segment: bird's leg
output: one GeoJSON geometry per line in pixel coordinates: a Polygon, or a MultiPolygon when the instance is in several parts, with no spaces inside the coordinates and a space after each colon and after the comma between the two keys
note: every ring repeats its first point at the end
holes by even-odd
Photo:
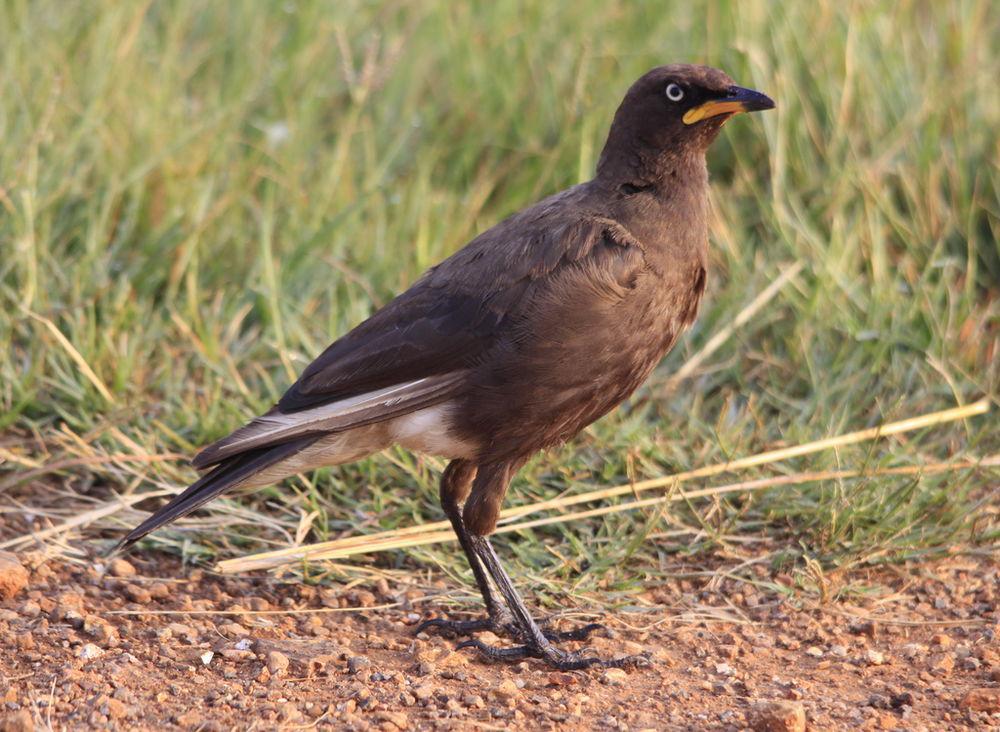
{"type": "Polygon", "coordinates": [[[496,660],[519,660],[530,657],[540,658],[554,668],[565,671],[585,668],[595,665],[610,667],[630,667],[649,663],[646,655],[630,656],[613,659],[603,659],[583,652],[573,653],[563,651],[552,645],[552,640],[583,639],[593,630],[602,626],[594,624],[557,637],[543,632],[534,620],[499,560],[491,544],[485,536],[470,535],[473,551],[479,558],[490,577],[496,584],[514,618],[514,623],[520,631],[516,634],[523,645],[504,648],[490,646],[476,639],[471,639],[459,644],[458,648],[472,647],[488,658],[496,660]]]}
{"type": "Polygon", "coordinates": [[[487,609],[487,617],[473,620],[461,621],[436,618],[425,621],[416,628],[417,633],[433,628],[456,634],[467,635],[475,632],[488,630],[498,633],[509,631],[513,617],[493,587],[479,559],[471,548],[470,535],[464,523],[460,504],[467,497],[476,474],[476,466],[466,460],[455,460],[450,462],[441,478],[440,489],[440,498],[443,509],[453,528],[466,555],[487,609]]]}
{"type": "Polygon", "coordinates": [[[496,648],[474,639],[462,643],[457,647],[474,647],[489,659],[514,660],[530,657],[541,658],[554,668],[565,670],[585,668],[592,665],[629,666],[645,662],[645,657],[629,657],[607,660],[581,653],[576,654],[564,652],[552,645],[553,640],[582,639],[599,626],[593,625],[568,634],[546,634],[539,628],[504,569],[486,536],[494,530],[500,511],[500,506],[510,480],[523,461],[519,461],[480,465],[469,498],[463,509],[462,518],[467,535],[465,540],[470,561],[478,561],[485,574],[503,597],[506,608],[512,615],[513,635],[521,645],[508,648],[496,648]]]}
{"type": "MultiPolygon", "coordinates": [[[[440,498],[443,509],[453,528],[466,555],[487,608],[487,617],[461,621],[438,618],[429,619],[418,625],[415,633],[435,629],[457,635],[467,635],[486,630],[523,642],[519,626],[514,623],[514,618],[492,584],[479,558],[472,549],[471,536],[462,516],[461,503],[467,497],[476,474],[476,466],[464,460],[453,460],[447,467],[442,477],[440,487],[440,498]]],[[[584,640],[593,631],[602,627],[598,624],[591,624],[566,632],[542,631],[549,641],[584,640]]]]}

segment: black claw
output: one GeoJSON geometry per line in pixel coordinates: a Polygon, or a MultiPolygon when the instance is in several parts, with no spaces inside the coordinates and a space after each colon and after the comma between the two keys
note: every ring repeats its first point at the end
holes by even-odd
{"type": "Polygon", "coordinates": [[[488,630],[494,630],[494,621],[486,618],[464,621],[449,620],[441,618],[433,618],[420,623],[415,630],[413,634],[418,634],[432,628],[438,629],[452,635],[466,635],[477,632],[488,630]]]}
{"type": "Polygon", "coordinates": [[[592,632],[599,630],[604,630],[604,625],[597,623],[591,623],[569,631],[561,632],[542,631],[547,640],[554,642],[569,641],[579,641],[586,640],[592,632]]]}
{"type": "Polygon", "coordinates": [[[511,661],[521,660],[531,657],[539,657],[539,653],[527,645],[516,646],[503,648],[488,645],[477,639],[469,639],[457,645],[456,650],[467,648],[474,648],[485,657],[492,660],[511,661]]]}

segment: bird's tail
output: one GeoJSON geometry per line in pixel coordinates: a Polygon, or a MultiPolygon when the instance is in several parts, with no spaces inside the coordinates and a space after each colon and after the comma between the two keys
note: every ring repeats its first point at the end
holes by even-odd
{"type": "Polygon", "coordinates": [[[231,457],[223,461],[131,531],[108,554],[114,554],[130,546],[154,530],[190,513],[227,490],[238,486],[257,473],[298,453],[319,439],[323,435],[313,435],[277,445],[247,451],[231,457]]]}

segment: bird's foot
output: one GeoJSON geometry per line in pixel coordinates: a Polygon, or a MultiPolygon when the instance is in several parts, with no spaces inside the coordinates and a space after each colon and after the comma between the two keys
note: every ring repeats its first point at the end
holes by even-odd
{"type": "MultiPolygon", "coordinates": [[[[522,643],[526,643],[526,638],[511,616],[498,614],[493,616],[463,621],[434,618],[424,621],[413,632],[418,633],[434,629],[451,636],[472,635],[478,632],[490,631],[497,635],[508,637],[522,643]]],[[[543,634],[549,642],[579,641],[586,640],[593,631],[605,629],[603,625],[596,623],[591,623],[569,631],[559,632],[542,629],[543,634]]]]}
{"type": "Polygon", "coordinates": [[[510,618],[488,616],[476,619],[463,621],[440,618],[433,618],[420,623],[413,632],[417,634],[431,630],[439,631],[448,636],[471,635],[478,632],[489,631],[502,635],[508,627],[512,627],[512,622],[510,618]]]}
{"type": "Polygon", "coordinates": [[[522,645],[510,647],[499,647],[488,645],[477,639],[471,639],[458,644],[457,649],[474,648],[485,658],[496,661],[517,661],[529,658],[539,658],[555,670],[564,671],[578,670],[594,666],[621,668],[633,668],[650,665],[650,661],[647,653],[611,659],[605,659],[591,655],[586,649],[575,653],[560,650],[548,642],[542,643],[526,643],[522,645]]]}

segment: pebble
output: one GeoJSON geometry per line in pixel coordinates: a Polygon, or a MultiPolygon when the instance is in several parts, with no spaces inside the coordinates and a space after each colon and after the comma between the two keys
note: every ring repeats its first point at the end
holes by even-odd
{"type": "Polygon", "coordinates": [[[931,644],[941,649],[947,649],[954,645],[954,642],[952,638],[946,634],[942,633],[939,633],[932,636],[931,640],[931,644]]]}
{"type": "Polygon", "coordinates": [[[266,655],[266,666],[269,672],[273,675],[278,675],[284,673],[288,668],[290,663],[288,657],[279,651],[273,650],[266,655]]]}
{"type": "Polygon", "coordinates": [[[930,665],[931,672],[937,675],[947,676],[953,671],[955,664],[955,660],[953,655],[949,653],[941,653],[932,657],[930,665]]]}
{"type": "Polygon", "coordinates": [[[428,683],[429,684],[422,684],[413,689],[412,692],[417,700],[426,701],[431,699],[434,693],[434,689],[432,685],[428,683]]]}
{"type": "Polygon", "coordinates": [[[874,666],[882,665],[886,662],[884,654],[873,649],[867,649],[863,656],[865,662],[870,665],[876,665],[874,666]]]}
{"type": "Polygon", "coordinates": [[[400,730],[404,730],[407,729],[409,720],[407,715],[402,712],[397,712],[383,711],[376,714],[376,719],[389,724],[400,730]]]}
{"type": "Polygon", "coordinates": [[[815,658],[819,658],[823,656],[823,651],[819,648],[815,646],[810,646],[805,650],[805,654],[815,658]]]}
{"type": "Polygon", "coordinates": [[[503,679],[492,690],[491,695],[497,700],[510,703],[514,701],[519,695],[519,690],[515,682],[509,679],[503,679]]]}
{"type": "Polygon", "coordinates": [[[608,668],[603,673],[601,677],[602,684],[603,683],[610,686],[620,686],[624,685],[628,677],[627,673],[622,668],[608,668]]]}
{"type": "Polygon", "coordinates": [[[356,674],[372,665],[370,659],[364,656],[353,656],[348,659],[348,669],[351,674],[356,674]]]}
{"type": "Polygon", "coordinates": [[[14,554],[4,551],[0,551],[0,600],[7,600],[13,598],[27,586],[28,580],[28,573],[14,554]]]}
{"type": "Polygon", "coordinates": [[[126,584],[123,590],[126,597],[133,602],[140,604],[148,604],[152,599],[150,592],[146,589],[134,584],[126,584]]]}
{"type": "Polygon", "coordinates": [[[134,566],[129,562],[122,558],[114,558],[109,565],[108,570],[111,575],[118,578],[129,578],[135,576],[137,572],[134,566]]]}
{"type": "Polygon", "coordinates": [[[755,704],[751,709],[748,715],[748,721],[752,729],[756,732],[804,732],[806,725],[806,718],[804,706],[800,703],[787,701],[766,701],[755,704]]]}
{"type": "Polygon", "coordinates": [[[77,654],[81,658],[87,660],[99,657],[104,654],[104,651],[96,645],[91,643],[87,643],[81,647],[77,654]]]}

